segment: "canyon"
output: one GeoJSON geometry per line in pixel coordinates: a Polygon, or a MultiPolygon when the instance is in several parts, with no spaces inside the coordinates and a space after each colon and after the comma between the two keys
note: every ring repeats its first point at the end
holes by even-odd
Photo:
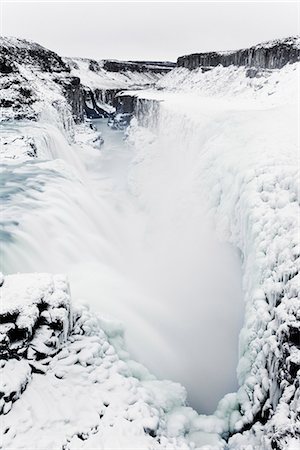
{"type": "Polygon", "coordinates": [[[235,450],[251,448],[296,450],[299,431],[299,318],[298,278],[299,244],[297,237],[297,83],[299,59],[299,37],[278,40],[235,52],[198,54],[179,57],[176,65],[169,62],[96,61],[79,58],[63,58],[35,43],[12,38],[1,38],[1,146],[2,172],[1,269],[5,274],[1,280],[1,369],[4,382],[0,389],[2,448],[39,448],[41,438],[46,448],[131,448],[235,450]],[[74,388],[79,404],[71,399],[74,388]],[[18,417],[24,418],[18,430],[18,417]]]}

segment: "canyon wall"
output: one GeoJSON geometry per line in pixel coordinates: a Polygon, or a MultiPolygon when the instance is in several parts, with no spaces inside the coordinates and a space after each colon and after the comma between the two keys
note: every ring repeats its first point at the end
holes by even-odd
{"type": "Polygon", "coordinates": [[[104,69],[110,72],[117,72],[124,71],[139,72],[166,73],[176,67],[176,63],[170,62],[163,62],[141,61],[127,61],[107,60],[103,60],[103,69],[104,69]]]}
{"type": "Polygon", "coordinates": [[[200,67],[204,69],[214,67],[221,65],[225,67],[232,65],[240,66],[253,67],[264,69],[279,69],[289,63],[293,63],[300,60],[300,55],[299,38],[295,37],[284,39],[276,40],[254,46],[247,49],[242,49],[230,52],[213,52],[197,53],[179,57],[177,61],[177,66],[192,69],[200,67]]]}
{"type": "Polygon", "coordinates": [[[116,94],[122,90],[143,88],[153,86],[165,74],[175,67],[175,63],[167,62],[126,61],[108,60],[95,60],[83,58],[63,58],[54,52],[32,41],[8,37],[0,37],[0,80],[2,93],[0,103],[3,118],[17,119],[17,120],[38,118],[44,105],[53,106],[58,109],[68,109],[70,115],[75,123],[81,123],[85,117],[91,118],[110,117],[115,110],[113,105],[116,94]]]}

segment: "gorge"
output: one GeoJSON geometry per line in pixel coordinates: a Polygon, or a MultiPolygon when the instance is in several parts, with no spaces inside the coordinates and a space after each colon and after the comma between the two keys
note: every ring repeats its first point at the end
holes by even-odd
{"type": "Polygon", "coordinates": [[[234,449],[259,448],[296,449],[299,426],[299,303],[297,289],[299,246],[297,239],[297,127],[296,98],[300,39],[293,38],[260,45],[256,48],[223,56],[201,55],[179,58],[177,67],[170,63],[120,62],[62,58],[33,42],[1,37],[2,232],[1,265],[4,273],[1,312],[1,368],[5,381],[14,370],[14,383],[6,381],[0,391],[3,422],[2,448],[38,448],[42,437],[46,448],[173,448],[234,449]],[[37,398],[42,389],[53,412],[45,434],[45,413],[37,398]],[[72,398],[72,389],[76,390],[78,401],[73,414],[64,399],[72,398]],[[66,274],[70,283],[72,307],[68,285],[64,277],[37,273],[66,274]],[[19,414],[24,417],[23,428],[16,429],[19,414]],[[42,418],[33,425],[32,414],[42,418]],[[58,410],[50,398],[61,404],[58,410]]]}

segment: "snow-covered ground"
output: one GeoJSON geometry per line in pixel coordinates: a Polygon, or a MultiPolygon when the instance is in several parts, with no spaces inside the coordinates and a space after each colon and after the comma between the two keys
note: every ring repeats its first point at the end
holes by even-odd
{"type": "MultiPolygon", "coordinates": [[[[251,79],[243,68],[216,68],[208,72],[175,69],[161,80],[156,89],[131,93],[138,97],[136,116],[127,132],[127,142],[122,142],[122,133],[104,129],[101,120],[96,126],[103,131],[105,144],[101,146],[98,133],[82,125],[73,128],[67,106],[61,101],[58,115],[52,104],[61,93],[51,90],[51,83],[46,82],[45,111],[41,91],[37,105],[41,120],[3,123],[2,198],[5,209],[2,215],[2,264],[5,272],[63,272],[69,276],[73,305],[71,309],[67,284],[62,276],[38,275],[5,277],[2,292],[2,316],[5,346],[7,332],[19,343],[18,334],[11,332],[10,319],[16,315],[26,319],[20,347],[24,353],[14,353],[8,362],[1,360],[1,407],[6,414],[1,416],[1,446],[6,449],[26,448],[180,449],[190,448],[244,450],[279,448],[297,449],[299,387],[297,383],[299,308],[297,278],[299,257],[297,152],[298,132],[297,88],[298,68],[297,64],[272,72],[264,72],[251,79]],[[144,363],[155,375],[183,382],[188,391],[189,399],[199,412],[208,411],[224,393],[236,388],[233,377],[238,331],[241,325],[243,295],[245,311],[244,325],[240,336],[238,369],[239,389],[222,400],[214,416],[204,416],[185,406],[185,391],[180,385],[156,380],[140,363],[144,363]],[[11,297],[15,305],[14,312],[7,313],[11,297]],[[220,438],[236,432],[227,444],[220,438]],[[67,135],[59,124],[65,118],[67,135]],[[91,307],[81,306],[78,300],[89,303],[91,307]],[[124,324],[126,328],[127,348],[124,343],[124,324]],[[24,307],[15,300],[26,299],[24,307]]],[[[42,90],[41,74],[25,76],[42,90]]]]}
{"type": "Polygon", "coordinates": [[[65,61],[70,64],[72,75],[79,77],[83,85],[91,89],[127,89],[133,86],[140,86],[140,87],[154,84],[163,76],[161,73],[149,72],[126,71],[114,72],[109,72],[103,68],[103,61],[93,61],[94,63],[91,67],[91,60],[82,58],[65,58],[65,61]]]}

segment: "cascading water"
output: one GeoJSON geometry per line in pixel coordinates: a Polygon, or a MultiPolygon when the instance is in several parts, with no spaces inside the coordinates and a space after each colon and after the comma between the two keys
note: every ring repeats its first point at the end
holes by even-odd
{"type": "Polygon", "coordinates": [[[237,338],[240,327],[242,313],[239,257],[229,245],[218,242],[207,219],[195,177],[195,153],[201,144],[198,134],[187,127],[169,141],[164,137],[156,139],[149,151],[149,146],[135,148],[122,138],[124,133],[107,128],[105,119],[94,122],[106,141],[101,150],[80,148],[69,144],[61,132],[54,126],[38,124],[10,124],[14,132],[27,132],[34,135],[38,143],[38,159],[3,164],[2,173],[4,211],[2,217],[4,239],[1,260],[4,272],[50,271],[66,273],[69,277],[74,300],[83,299],[102,314],[111,315],[124,322],[129,350],[133,357],[146,365],[155,375],[181,382],[187,388],[189,402],[201,412],[212,412],[223,394],[236,389],[237,338]],[[222,366],[222,374],[216,369],[222,366]]]}

